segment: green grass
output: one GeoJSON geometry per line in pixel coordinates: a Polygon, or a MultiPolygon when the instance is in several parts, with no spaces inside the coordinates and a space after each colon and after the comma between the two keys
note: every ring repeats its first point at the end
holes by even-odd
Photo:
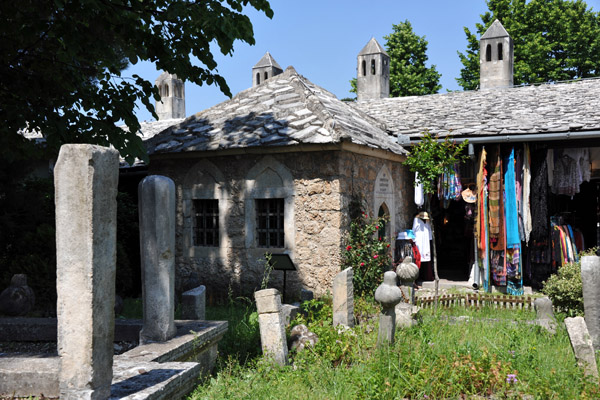
{"type": "Polygon", "coordinates": [[[195,390],[189,399],[452,399],[494,395],[498,398],[522,398],[527,394],[533,399],[600,399],[600,387],[585,378],[576,365],[564,325],[560,322],[556,334],[552,335],[541,328],[523,323],[514,324],[513,319],[535,319],[533,311],[484,309],[480,310],[458,308],[443,310],[436,314],[431,310],[424,310],[420,326],[396,331],[396,343],[389,348],[376,349],[377,319],[368,319],[367,314],[376,312],[378,306],[356,298],[356,313],[361,315],[361,324],[347,332],[339,335],[331,325],[331,307],[329,302],[313,301],[308,320],[302,319],[321,338],[316,346],[298,354],[290,354],[292,365],[281,367],[272,366],[260,356],[258,325],[251,304],[245,303],[206,310],[211,319],[229,319],[230,331],[218,347],[220,352],[217,372],[195,390]],[[448,315],[471,315],[470,321],[455,324],[449,322],[448,315]]]}

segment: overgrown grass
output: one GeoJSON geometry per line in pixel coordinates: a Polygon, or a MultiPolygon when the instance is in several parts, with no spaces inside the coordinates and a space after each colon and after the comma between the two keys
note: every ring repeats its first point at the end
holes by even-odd
{"type": "Polygon", "coordinates": [[[258,326],[250,303],[206,310],[211,319],[229,319],[230,331],[220,345],[219,372],[196,389],[189,399],[425,399],[452,399],[494,395],[498,398],[522,398],[527,395],[534,399],[600,399],[599,385],[585,379],[576,364],[564,325],[560,322],[555,335],[521,320],[535,318],[534,312],[485,308],[481,310],[458,308],[443,310],[436,314],[431,310],[424,310],[421,325],[397,331],[395,345],[381,349],[376,348],[378,320],[368,316],[377,312],[377,305],[357,298],[356,311],[361,323],[351,330],[341,333],[332,327],[330,301],[314,301],[310,303],[308,317],[301,318],[320,338],[316,346],[297,354],[290,354],[291,366],[275,367],[260,356],[258,326]],[[456,324],[447,317],[467,314],[472,318],[456,324]],[[514,317],[522,322],[514,323],[514,317]]]}

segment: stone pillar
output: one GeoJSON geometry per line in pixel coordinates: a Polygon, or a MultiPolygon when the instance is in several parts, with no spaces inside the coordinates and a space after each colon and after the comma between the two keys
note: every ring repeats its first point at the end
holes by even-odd
{"type": "Polygon", "coordinates": [[[55,188],[57,269],[57,337],[60,360],[59,383],[61,400],[76,399],[105,399],[109,397],[112,377],[116,259],[116,201],[118,177],[119,155],[116,150],[93,145],[79,144],[68,144],[61,147],[54,172],[55,188]]]}
{"type": "Polygon", "coordinates": [[[596,256],[583,256],[581,259],[581,272],[583,288],[584,310],[586,324],[592,339],[593,345],[596,351],[600,350],[600,257],[596,256]]]}
{"type": "Polygon", "coordinates": [[[153,175],[145,178],[138,186],[139,208],[140,245],[141,254],[143,309],[143,327],[140,333],[140,343],[159,342],[167,341],[175,336],[176,330],[174,320],[175,298],[174,282],[175,270],[174,258],[175,246],[175,186],[173,181],[167,177],[153,175]]]}
{"type": "Polygon", "coordinates": [[[534,307],[536,311],[537,319],[537,324],[541,326],[553,334],[556,333],[556,320],[553,311],[553,305],[551,300],[547,297],[542,297],[534,300],[534,307]]]}
{"type": "Polygon", "coordinates": [[[353,297],[353,272],[352,268],[348,268],[337,274],[333,281],[333,325],[344,325],[348,327],[354,327],[354,315],[353,310],[354,306],[353,297]]]}
{"type": "Polygon", "coordinates": [[[182,319],[189,320],[204,320],[205,318],[206,290],[205,286],[201,285],[191,290],[187,291],[182,294],[182,319]]]}
{"type": "Polygon", "coordinates": [[[577,362],[580,368],[582,368],[586,376],[592,376],[598,380],[598,373],[594,349],[592,344],[592,340],[588,331],[585,321],[583,317],[575,317],[573,318],[566,318],[564,321],[577,362]]]}
{"type": "Polygon", "coordinates": [[[402,300],[402,294],[401,290],[396,284],[396,273],[393,271],[388,271],[384,273],[384,281],[377,289],[375,293],[375,300],[379,302],[382,306],[382,311],[380,318],[377,345],[379,346],[393,344],[394,342],[396,322],[395,321],[396,317],[395,306],[402,300]]]}
{"type": "Polygon", "coordinates": [[[255,297],[257,308],[260,330],[261,342],[263,353],[273,358],[276,363],[284,366],[287,362],[288,352],[283,317],[281,311],[281,298],[277,289],[265,289],[255,292],[255,297]]]}

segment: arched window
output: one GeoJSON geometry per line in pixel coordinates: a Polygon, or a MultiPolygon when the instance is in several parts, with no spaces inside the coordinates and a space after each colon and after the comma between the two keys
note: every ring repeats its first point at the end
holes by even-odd
{"type": "Polygon", "coordinates": [[[265,72],[264,75],[264,80],[267,80],[268,78],[268,72],[265,72]]]}
{"type": "Polygon", "coordinates": [[[498,43],[497,47],[498,53],[498,60],[503,60],[503,47],[502,43],[498,43]]]}
{"type": "Polygon", "coordinates": [[[257,85],[260,84],[260,73],[257,72],[256,75],[256,83],[257,85]]]}
{"type": "Polygon", "coordinates": [[[164,87],[164,97],[168,97],[169,95],[169,88],[167,84],[165,84],[164,87]]]}
{"type": "MultiPolygon", "coordinates": [[[[388,225],[385,221],[384,223],[383,221],[382,226],[379,227],[377,234],[378,234],[378,238],[379,240],[383,240],[387,237],[389,240],[389,235],[387,231],[388,225]]],[[[378,211],[378,217],[385,217],[389,218],[389,211],[387,205],[384,203],[382,203],[378,211]]]]}
{"type": "Polygon", "coordinates": [[[490,62],[492,58],[491,50],[491,46],[489,43],[486,47],[486,61],[489,62],[490,62]]]}
{"type": "Polygon", "coordinates": [[[374,75],[376,74],[375,60],[373,60],[375,59],[371,60],[371,74],[374,75]]]}
{"type": "Polygon", "coordinates": [[[367,75],[366,70],[366,62],[364,59],[362,62],[362,75],[365,76],[367,75]]]}

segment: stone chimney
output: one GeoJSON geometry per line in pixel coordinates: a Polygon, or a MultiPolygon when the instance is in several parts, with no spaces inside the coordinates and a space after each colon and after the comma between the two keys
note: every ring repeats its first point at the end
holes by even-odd
{"type": "Polygon", "coordinates": [[[499,20],[495,20],[492,24],[480,39],[480,90],[488,89],[513,87],[513,62],[514,58],[513,51],[513,41],[499,20]]]}
{"type": "Polygon", "coordinates": [[[155,106],[156,112],[160,120],[185,118],[185,87],[183,81],[176,76],[165,71],[156,79],[155,84],[159,89],[161,100],[156,102],[155,106]]]}
{"type": "Polygon", "coordinates": [[[252,69],[252,88],[260,84],[270,78],[280,74],[284,71],[274,59],[268,51],[265,54],[259,61],[252,69]]]}
{"type": "Polygon", "coordinates": [[[390,57],[380,45],[375,38],[371,38],[364,48],[360,52],[357,57],[357,101],[365,100],[385,98],[389,97],[389,93],[390,57]]]}

